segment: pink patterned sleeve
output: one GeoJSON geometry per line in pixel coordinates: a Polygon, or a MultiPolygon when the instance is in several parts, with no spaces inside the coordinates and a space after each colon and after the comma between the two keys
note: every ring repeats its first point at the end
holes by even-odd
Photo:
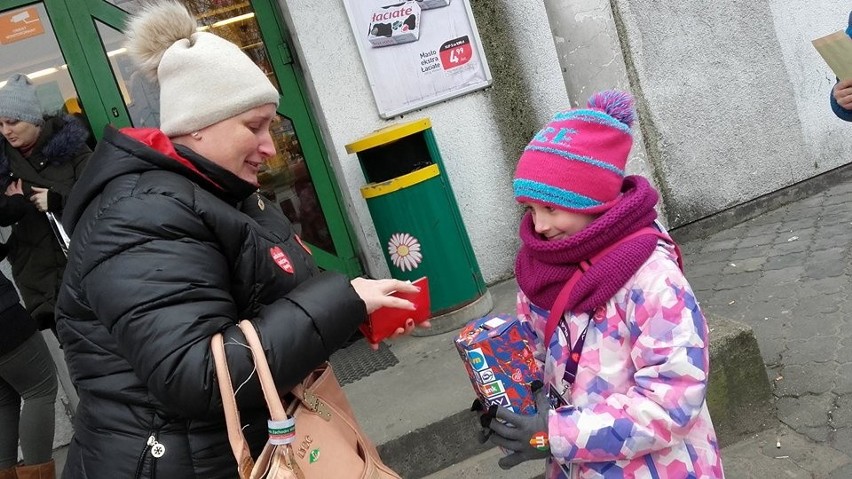
{"type": "Polygon", "coordinates": [[[544,325],[537,316],[532,314],[529,299],[520,291],[517,292],[517,316],[521,322],[525,322],[529,324],[538,338],[533,345],[534,357],[540,370],[544,371],[545,348],[543,344],[543,331],[544,325]]]}
{"type": "Polygon", "coordinates": [[[595,348],[623,352],[624,367],[636,369],[627,384],[609,384],[603,379],[597,378],[604,384],[585,384],[588,407],[565,407],[550,412],[549,431],[553,455],[559,460],[579,462],[599,462],[629,459],[674,446],[687,435],[701,413],[704,402],[708,369],[708,347],[706,322],[686,279],[672,262],[663,260],[646,262],[625,296],[616,296],[617,309],[624,316],[615,315],[607,320],[626,321],[629,332],[630,348],[621,347],[619,339],[603,336],[595,348]]]}

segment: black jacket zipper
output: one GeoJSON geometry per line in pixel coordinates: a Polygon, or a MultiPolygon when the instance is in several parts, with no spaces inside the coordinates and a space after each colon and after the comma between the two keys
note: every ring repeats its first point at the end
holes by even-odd
{"type": "Polygon", "coordinates": [[[150,453],[152,458],[150,479],[156,479],[156,464],[158,457],[163,456],[162,452],[158,453],[155,453],[156,450],[164,451],[163,447],[157,440],[157,431],[151,431],[144,447],[140,454],[138,461],[135,477],[135,479],[142,479],[142,475],[146,459],[146,455],[150,453]]]}

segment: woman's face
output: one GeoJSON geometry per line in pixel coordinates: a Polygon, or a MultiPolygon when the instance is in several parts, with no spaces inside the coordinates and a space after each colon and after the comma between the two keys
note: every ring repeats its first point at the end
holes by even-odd
{"type": "Polygon", "coordinates": [[[276,153],[274,143],[269,129],[276,114],[275,104],[266,104],[199,130],[198,140],[187,135],[177,142],[188,146],[196,152],[238,176],[245,181],[257,186],[258,182],[257,175],[262,164],[276,153]]]}
{"type": "Polygon", "coordinates": [[[12,147],[21,150],[28,150],[32,148],[37,140],[41,130],[40,126],[20,120],[4,117],[0,117],[0,132],[12,147]]]}
{"type": "Polygon", "coordinates": [[[523,205],[531,212],[533,222],[535,226],[535,231],[549,241],[554,241],[566,238],[580,231],[596,219],[596,215],[571,212],[536,203],[530,202],[523,205]]]}

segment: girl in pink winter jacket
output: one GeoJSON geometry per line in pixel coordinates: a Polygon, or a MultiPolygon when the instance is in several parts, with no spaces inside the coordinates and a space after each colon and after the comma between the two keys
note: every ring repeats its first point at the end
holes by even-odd
{"type": "Polygon", "coordinates": [[[635,116],[630,95],[608,90],[590,98],[588,108],[560,112],[533,139],[520,158],[514,181],[514,197],[528,209],[520,224],[521,247],[516,260],[519,317],[530,323],[537,335],[537,358],[544,370],[543,385],[534,385],[539,412],[530,416],[517,415],[505,408],[493,409],[484,418],[491,431],[490,440],[511,452],[499,462],[506,469],[526,460],[547,457],[547,478],[585,479],[602,478],[720,479],[724,477],[717,440],[705,401],[708,372],[708,327],[693,293],[680,268],[677,248],[655,221],[658,194],[644,177],[623,175],[632,142],[631,126],[635,116]]]}

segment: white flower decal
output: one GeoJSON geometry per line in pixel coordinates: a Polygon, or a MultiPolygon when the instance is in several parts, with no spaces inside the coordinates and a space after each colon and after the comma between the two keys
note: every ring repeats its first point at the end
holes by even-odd
{"type": "Polygon", "coordinates": [[[393,264],[404,272],[416,269],[422,261],[423,257],[420,251],[421,247],[419,241],[408,233],[394,233],[391,237],[388,243],[388,251],[391,257],[393,264]]]}

